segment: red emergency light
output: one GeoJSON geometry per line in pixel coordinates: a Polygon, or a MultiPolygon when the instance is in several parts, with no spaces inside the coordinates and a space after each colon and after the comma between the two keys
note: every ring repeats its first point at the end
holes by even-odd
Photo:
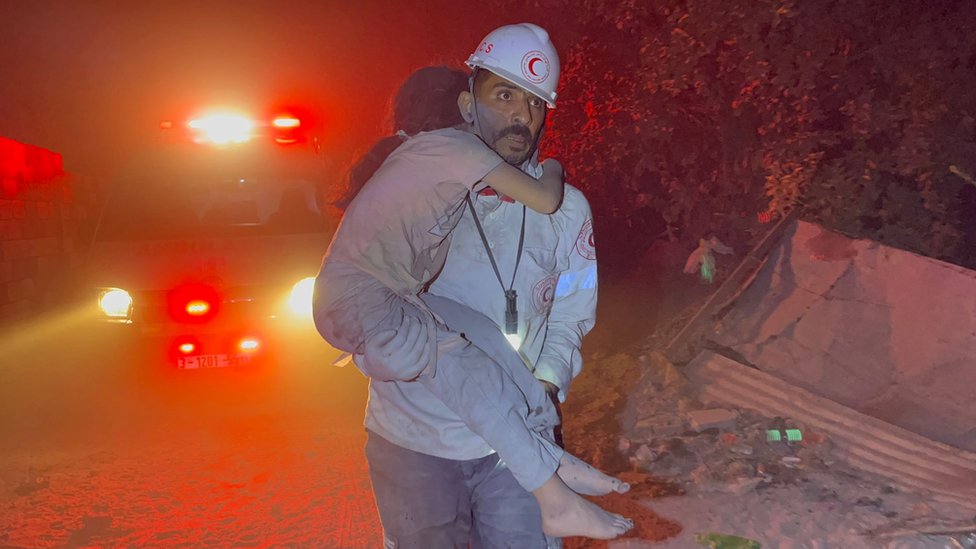
{"type": "Polygon", "coordinates": [[[299,119],[294,117],[286,116],[281,116],[273,119],[272,125],[277,128],[284,129],[291,129],[300,127],[301,123],[299,119]]]}
{"type": "Polygon", "coordinates": [[[167,308],[171,318],[179,322],[188,323],[204,323],[212,320],[219,310],[220,298],[219,293],[211,286],[200,283],[185,283],[167,293],[167,308]]]}
{"type": "Polygon", "coordinates": [[[201,346],[200,343],[196,337],[189,335],[183,335],[177,337],[172,341],[170,349],[170,357],[174,359],[181,356],[191,356],[200,354],[201,350],[201,346]]]}
{"type": "Polygon", "coordinates": [[[210,111],[188,119],[184,124],[178,126],[170,120],[160,122],[160,129],[170,130],[180,127],[186,131],[189,138],[197,143],[211,145],[222,148],[238,145],[262,138],[271,140],[282,145],[307,142],[305,123],[296,115],[283,113],[273,117],[264,118],[248,116],[239,112],[229,111],[210,111]]]}
{"type": "Polygon", "coordinates": [[[211,307],[209,302],[201,299],[193,299],[186,304],[185,309],[186,313],[191,316],[198,317],[206,315],[210,310],[211,307]]]}
{"type": "Polygon", "coordinates": [[[238,343],[238,347],[239,351],[244,352],[252,352],[257,351],[260,347],[260,342],[257,338],[253,337],[246,337],[241,339],[238,343]]]}

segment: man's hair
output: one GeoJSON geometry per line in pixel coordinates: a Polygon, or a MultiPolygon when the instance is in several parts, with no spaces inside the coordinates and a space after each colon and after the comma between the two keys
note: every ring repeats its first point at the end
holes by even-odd
{"type": "MultiPolygon", "coordinates": [[[[393,117],[394,132],[402,132],[410,136],[422,132],[455,126],[464,122],[457,107],[458,94],[468,89],[468,73],[445,66],[433,66],[420,69],[411,74],[400,87],[393,101],[393,117]]],[[[350,169],[348,175],[348,186],[345,194],[334,204],[344,210],[385,160],[404,141],[400,134],[379,139],[350,169]]]]}
{"type": "Polygon", "coordinates": [[[468,77],[468,83],[471,93],[475,92],[479,83],[493,73],[480,67],[473,67],[468,77]]]}

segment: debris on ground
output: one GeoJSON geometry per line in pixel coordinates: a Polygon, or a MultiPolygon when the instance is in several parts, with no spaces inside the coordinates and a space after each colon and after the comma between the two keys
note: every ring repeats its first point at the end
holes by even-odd
{"type": "Polygon", "coordinates": [[[827,435],[790,417],[767,417],[752,410],[708,407],[696,398],[697,391],[672,364],[646,350],[637,356],[625,353],[590,360],[601,373],[592,383],[577,380],[570,403],[564,410],[567,448],[600,468],[620,476],[634,487],[628,494],[593,499],[602,506],[635,519],[636,528],[621,541],[567,540],[566,549],[591,549],[609,547],[687,548],[695,545],[696,534],[711,547],[739,547],[735,545],[714,545],[720,540],[742,539],[766,547],[885,548],[967,547],[972,517],[962,517],[948,505],[930,500],[926,495],[901,492],[882,479],[845,466],[827,435]],[[937,519],[952,519],[939,529],[937,519]],[[647,545],[632,545],[635,537],[647,545]]]}
{"type": "Polygon", "coordinates": [[[711,549],[761,549],[761,544],[754,540],[732,535],[713,533],[700,533],[695,535],[695,540],[702,545],[711,549]]]}
{"type": "MultiPolygon", "coordinates": [[[[615,283],[616,302],[602,302],[606,316],[628,320],[609,325],[603,320],[588,338],[586,363],[563,409],[563,432],[568,450],[609,473],[619,475],[634,486],[628,497],[653,515],[636,514],[637,533],[610,543],[567,539],[566,548],[605,547],[612,549],[692,549],[700,546],[694,535],[714,533],[753,540],[766,549],[883,549],[976,548],[976,534],[966,529],[976,521],[971,512],[927,495],[896,488],[895,481],[853,469],[828,435],[791,417],[768,417],[752,410],[722,405],[736,417],[734,423],[711,425],[691,421],[699,412],[717,408],[698,399],[699,390],[665,354],[675,349],[684,354],[687,342],[674,343],[712,298],[708,285],[698,284],[679,272],[687,257],[687,242],[660,242],[650,251],[632,277],[615,283]],[[634,337],[628,345],[621,346],[621,332],[634,337]],[[645,298],[648,284],[656,288],[653,299],[645,298]]],[[[722,331],[723,319],[709,316],[716,324],[709,329],[722,331]]],[[[827,244],[823,256],[840,253],[827,244]]],[[[731,301],[715,309],[716,316],[731,301]]],[[[705,338],[698,345],[715,345],[705,338]]]]}

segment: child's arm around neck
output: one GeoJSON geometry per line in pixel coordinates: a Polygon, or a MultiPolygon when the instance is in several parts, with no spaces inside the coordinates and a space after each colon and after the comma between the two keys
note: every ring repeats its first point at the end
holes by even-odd
{"type": "Polygon", "coordinates": [[[553,159],[547,159],[543,164],[544,174],[537,180],[507,163],[502,163],[487,174],[483,181],[497,192],[508,196],[534,210],[544,214],[550,214],[558,210],[562,200],[564,188],[563,181],[563,171],[559,162],[553,159]]]}

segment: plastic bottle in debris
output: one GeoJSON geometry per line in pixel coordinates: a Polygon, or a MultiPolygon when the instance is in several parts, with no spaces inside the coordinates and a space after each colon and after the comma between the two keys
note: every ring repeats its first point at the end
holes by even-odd
{"type": "Polygon", "coordinates": [[[703,546],[713,549],[761,549],[761,544],[754,540],[738,536],[732,535],[713,533],[697,533],[694,539],[703,546]]]}
{"type": "Polygon", "coordinates": [[[766,429],[766,437],[768,442],[781,442],[796,443],[804,441],[801,429],[766,429]]]}

